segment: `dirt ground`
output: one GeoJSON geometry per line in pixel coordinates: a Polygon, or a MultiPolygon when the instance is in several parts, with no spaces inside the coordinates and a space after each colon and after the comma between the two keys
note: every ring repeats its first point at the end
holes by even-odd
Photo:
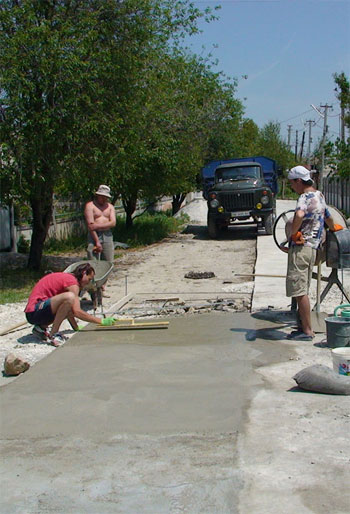
{"type": "MultiPolygon", "coordinates": [[[[219,241],[209,240],[206,229],[206,204],[199,198],[183,209],[190,217],[191,221],[183,233],[175,234],[163,241],[141,250],[117,250],[120,257],[116,258],[114,270],[109,277],[106,290],[107,297],[103,298],[104,313],[113,313],[119,317],[136,317],[162,315],[184,315],[197,312],[222,311],[246,311],[250,309],[254,282],[249,278],[233,277],[233,268],[236,273],[253,273],[256,256],[256,226],[249,225],[229,234],[219,241]],[[123,312],[116,312],[115,304],[128,294],[133,299],[124,307],[123,312]],[[213,278],[185,278],[185,275],[200,277],[209,271],[213,278]]],[[[26,324],[18,329],[0,337],[0,360],[3,371],[3,362],[7,354],[12,353],[28,361],[31,366],[54,350],[54,347],[41,343],[32,333],[32,327],[26,324]]],[[[0,305],[0,331],[19,323],[25,322],[24,310],[26,302],[0,305]]],[[[71,263],[84,258],[84,253],[61,257],[45,257],[47,270],[62,271],[71,263]]],[[[26,257],[18,254],[2,255],[2,264],[9,261],[15,266],[26,257]]],[[[93,312],[89,294],[84,294],[82,301],[82,307],[89,312],[93,312]]],[[[68,322],[64,322],[60,330],[69,338],[74,334],[68,322]]],[[[2,374],[0,378],[0,385],[4,385],[16,377],[7,377],[2,374]]]]}

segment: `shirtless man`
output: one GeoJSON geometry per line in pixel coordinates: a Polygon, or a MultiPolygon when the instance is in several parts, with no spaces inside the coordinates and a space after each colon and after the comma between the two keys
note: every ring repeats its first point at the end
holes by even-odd
{"type": "Polygon", "coordinates": [[[100,185],[98,189],[95,193],[95,199],[86,204],[84,214],[88,229],[88,246],[87,251],[88,259],[96,258],[99,253],[101,253],[101,258],[112,263],[114,259],[114,247],[112,229],[116,224],[115,207],[107,200],[111,198],[110,187],[104,185],[100,185]]]}

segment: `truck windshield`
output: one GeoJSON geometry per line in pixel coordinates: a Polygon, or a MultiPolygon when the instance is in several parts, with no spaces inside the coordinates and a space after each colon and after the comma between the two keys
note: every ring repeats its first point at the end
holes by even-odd
{"type": "Polygon", "coordinates": [[[260,168],[259,166],[244,166],[240,167],[234,166],[236,167],[232,167],[220,168],[216,170],[216,180],[219,182],[231,180],[237,180],[249,178],[254,179],[261,177],[260,168]]]}

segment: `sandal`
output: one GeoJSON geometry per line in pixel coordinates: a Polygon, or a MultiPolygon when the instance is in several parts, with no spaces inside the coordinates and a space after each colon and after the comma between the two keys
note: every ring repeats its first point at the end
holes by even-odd
{"type": "Polygon", "coordinates": [[[289,334],[285,337],[289,340],[298,341],[312,341],[314,337],[313,335],[308,335],[301,331],[294,331],[289,334]]]}

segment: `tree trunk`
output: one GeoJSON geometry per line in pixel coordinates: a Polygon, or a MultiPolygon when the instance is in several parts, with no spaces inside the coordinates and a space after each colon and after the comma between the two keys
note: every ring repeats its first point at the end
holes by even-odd
{"type": "Polygon", "coordinates": [[[122,201],[124,209],[126,213],[126,228],[128,229],[132,228],[133,224],[133,220],[132,215],[135,212],[136,208],[137,201],[137,197],[131,196],[133,197],[122,198],[122,201]]]}
{"type": "Polygon", "coordinates": [[[32,227],[32,236],[29,257],[27,266],[29,269],[38,270],[40,269],[44,243],[47,235],[52,217],[53,195],[53,191],[48,187],[32,194],[30,201],[31,205],[33,218],[32,227]]]}
{"type": "Polygon", "coordinates": [[[173,195],[172,206],[172,214],[173,216],[179,211],[182,204],[185,199],[186,195],[185,193],[180,193],[176,195],[173,195]]]}

